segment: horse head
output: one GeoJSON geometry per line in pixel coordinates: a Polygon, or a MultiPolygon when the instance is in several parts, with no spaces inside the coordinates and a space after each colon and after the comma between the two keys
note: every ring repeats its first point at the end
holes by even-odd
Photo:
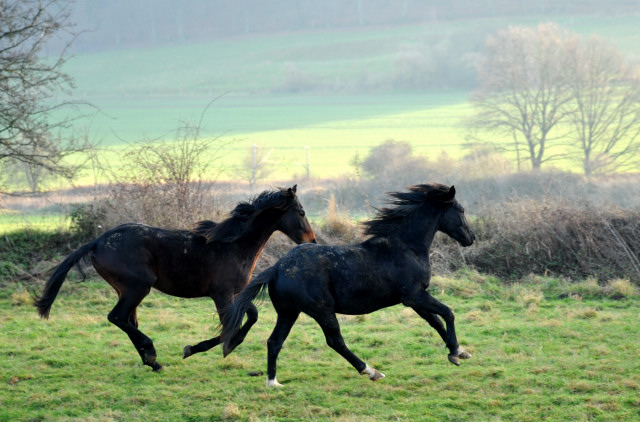
{"type": "Polygon", "coordinates": [[[433,196],[433,200],[442,205],[442,214],[439,223],[438,229],[451,237],[465,247],[472,245],[475,239],[475,235],[468,222],[464,213],[464,209],[455,198],[455,187],[451,186],[448,191],[440,192],[433,196]]]}
{"type": "Polygon", "coordinates": [[[282,191],[286,199],[283,207],[285,212],[279,222],[277,229],[285,234],[292,240],[298,244],[305,243],[317,243],[314,233],[306,217],[305,212],[296,195],[297,185],[282,191]]]}

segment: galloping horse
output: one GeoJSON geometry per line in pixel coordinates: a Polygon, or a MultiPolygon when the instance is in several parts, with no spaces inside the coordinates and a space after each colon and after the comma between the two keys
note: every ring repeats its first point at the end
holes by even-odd
{"type": "MultiPolygon", "coordinates": [[[[144,363],[157,371],[163,367],[156,361],[156,353],[152,340],[138,329],[137,307],[153,288],[169,295],[187,298],[212,297],[220,317],[233,300],[235,294],[247,284],[261,251],[274,231],[280,230],[297,243],[315,242],[315,236],[296,196],[296,185],[291,188],[262,192],[250,202],[241,202],[231,213],[229,218],[217,224],[211,221],[200,222],[194,230],[169,230],[138,224],[125,224],[108,231],[96,239],[80,247],[57,266],[45,286],[42,294],[34,303],[41,317],[48,318],[50,309],[70,269],[76,264],[84,276],[79,261],[89,257],[94,268],[116,291],[119,297],[118,302],[108,316],[108,320],[126,332],[144,363]]],[[[185,346],[182,358],[207,350],[221,343],[218,336],[191,346],[185,346]]],[[[244,330],[248,330],[257,320],[257,309],[250,306],[244,330]]]]}
{"type": "Polygon", "coordinates": [[[429,249],[437,230],[442,231],[464,246],[470,246],[476,238],[464,215],[464,210],[455,199],[455,188],[438,184],[426,184],[410,187],[408,192],[391,192],[393,208],[382,208],[373,220],[364,223],[369,238],[362,243],[350,246],[301,245],[291,250],[273,266],[261,273],[239,294],[231,307],[222,317],[223,329],[222,334],[224,355],[229,354],[243,339],[247,332],[240,328],[244,314],[254,306],[252,302],[260,292],[268,286],[269,295],[277,314],[277,322],[267,344],[268,352],[267,386],[281,386],[276,379],[276,360],[283,344],[300,313],[304,312],[316,321],[322,329],[328,345],[346,359],[358,372],[374,381],[383,378],[383,374],[367,365],[348,349],[341,335],[336,313],[349,314],[367,314],[383,308],[401,303],[412,308],[437,331],[450,351],[448,358],[451,363],[459,366],[459,359],[469,359],[471,355],[459,347],[455,333],[453,312],[426,291],[430,281],[429,249]],[[443,317],[446,327],[438,317],[443,317]]]}

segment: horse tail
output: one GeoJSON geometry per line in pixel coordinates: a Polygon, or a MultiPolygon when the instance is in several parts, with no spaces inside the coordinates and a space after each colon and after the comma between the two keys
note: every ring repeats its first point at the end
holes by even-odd
{"type": "Polygon", "coordinates": [[[37,307],[39,315],[43,318],[48,318],[51,307],[68,273],[73,266],[77,265],[83,279],[87,276],[79,265],[79,261],[96,249],[97,239],[80,247],[70,255],[60,264],[55,268],[53,273],[46,283],[41,295],[36,297],[34,301],[34,306],[37,307]]]}
{"type": "Polygon", "coordinates": [[[265,290],[269,284],[277,275],[277,268],[271,267],[261,273],[250,282],[239,294],[235,299],[231,306],[227,309],[222,318],[222,329],[221,338],[223,342],[223,353],[225,357],[232,351],[229,347],[232,342],[226,340],[234,338],[240,329],[245,314],[250,305],[260,292],[265,290]]]}

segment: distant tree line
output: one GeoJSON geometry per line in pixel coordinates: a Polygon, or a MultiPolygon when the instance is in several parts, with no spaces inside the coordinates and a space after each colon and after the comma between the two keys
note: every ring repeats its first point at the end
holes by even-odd
{"type": "Polygon", "coordinates": [[[403,24],[498,16],[518,15],[522,16],[550,14],[558,15],[573,14],[587,14],[603,16],[624,15],[640,12],[640,3],[626,0],[610,0],[605,2],[597,0],[563,1],[542,0],[534,2],[503,0],[306,0],[75,0],[71,20],[76,23],[79,30],[87,32],[74,43],[75,51],[92,51],[129,46],[201,41],[224,36],[293,30],[403,24]]]}

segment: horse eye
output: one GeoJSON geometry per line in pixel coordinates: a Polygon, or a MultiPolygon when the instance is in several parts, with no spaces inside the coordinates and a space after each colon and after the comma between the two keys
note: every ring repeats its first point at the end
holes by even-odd
{"type": "Polygon", "coordinates": [[[301,209],[299,212],[300,216],[304,217],[305,215],[305,211],[301,209]]]}

